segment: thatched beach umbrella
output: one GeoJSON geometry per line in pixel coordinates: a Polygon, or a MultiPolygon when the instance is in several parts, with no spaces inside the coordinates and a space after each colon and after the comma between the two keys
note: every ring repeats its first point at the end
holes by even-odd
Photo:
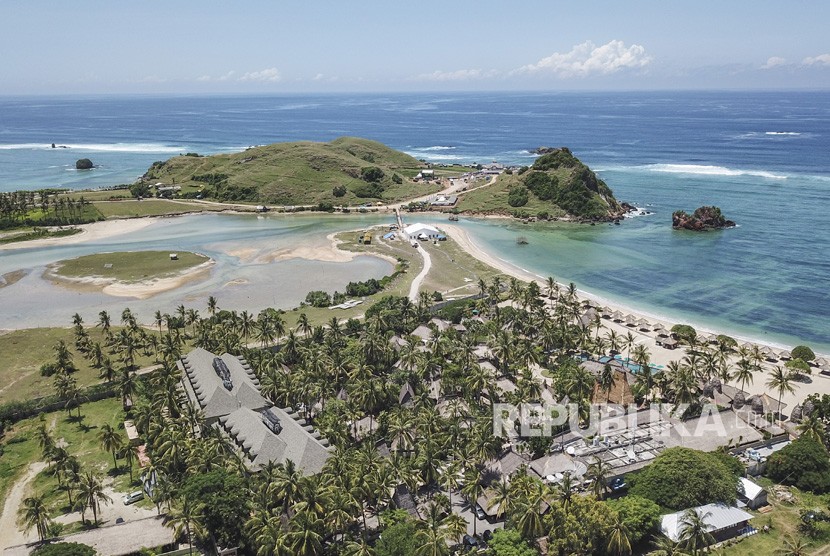
{"type": "Polygon", "coordinates": [[[790,351],[786,350],[780,350],[782,351],[778,352],[779,359],[784,359],[788,360],[792,358],[791,353],[790,351]]]}
{"type": "Polygon", "coordinates": [[[638,329],[642,331],[648,332],[651,331],[651,324],[644,318],[640,318],[637,322],[638,329]]]}
{"type": "Polygon", "coordinates": [[[637,318],[632,315],[627,315],[625,319],[626,326],[632,327],[637,325],[637,318]]]}
{"type": "Polygon", "coordinates": [[[743,392],[739,391],[733,398],[733,409],[741,409],[745,405],[746,401],[746,397],[743,392]]]}
{"type": "Polygon", "coordinates": [[[616,322],[621,322],[625,319],[621,311],[617,310],[613,312],[611,316],[613,321],[616,322]]]}

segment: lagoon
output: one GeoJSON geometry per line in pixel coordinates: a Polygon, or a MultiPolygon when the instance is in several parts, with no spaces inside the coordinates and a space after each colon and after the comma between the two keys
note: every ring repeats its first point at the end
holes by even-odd
{"type": "Polygon", "coordinates": [[[274,251],[299,247],[329,245],[326,235],[388,221],[390,217],[375,215],[341,217],[322,215],[291,215],[271,216],[200,214],[158,220],[139,232],[81,244],[5,251],[0,254],[0,275],[20,270],[28,272],[20,281],[0,289],[0,328],[16,328],[69,325],[73,313],[77,312],[88,322],[95,322],[100,311],[105,310],[117,315],[127,306],[144,322],[151,322],[155,310],[172,313],[180,303],[204,311],[209,296],[216,296],[219,307],[256,313],[267,307],[287,309],[298,306],[309,290],[343,291],[348,282],[382,277],[393,271],[391,262],[369,256],[357,256],[350,262],[313,261],[304,259],[272,260],[274,251]],[[54,284],[42,278],[48,264],[92,253],[129,250],[193,251],[209,255],[215,262],[208,278],[146,299],[118,298],[98,292],[77,290],[54,284]]]}

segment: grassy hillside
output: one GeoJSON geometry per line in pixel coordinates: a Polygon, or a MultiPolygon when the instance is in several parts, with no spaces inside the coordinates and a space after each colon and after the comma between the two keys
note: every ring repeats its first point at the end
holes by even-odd
{"type": "Polygon", "coordinates": [[[175,157],[165,162],[155,162],[143,178],[145,182],[181,185],[183,196],[195,196],[224,201],[244,201],[286,205],[315,204],[322,202],[337,204],[360,204],[364,202],[400,200],[435,191],[438,187],[413,183],[409,177],[424,165],[414,158],[373,141],[348,137],[343,137],[328,143],[304,142],[283,143],[251,148],[239,153],[202,157],[190,155],[175,157]]]}
{"type": "Polygon", "coordinates": [[[595,220],[615,217],[621,213],[621,207],[610,188],[568,150],[563,148],[539,157],[532,166],[511,174],[502,174],[494,185],[467,193],[459,200],[458,209],[464,211],[511,214],[519,216],[538,216],[544,218],[560,218],[569,215],[576,218],[595,220]]]}

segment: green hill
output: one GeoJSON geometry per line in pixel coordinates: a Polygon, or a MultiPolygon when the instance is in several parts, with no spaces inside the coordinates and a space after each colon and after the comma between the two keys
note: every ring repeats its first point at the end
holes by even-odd
{"type": "Polygon", "coordinates": [[[387,201],[401,200],[436,191],[438,187],[415,183],[410,179],[425,165],[412,157],[377,142],[359,138],[343,137],[327,143],[309,142],[282,143],[250,148],[238,153],[201,156],[192,153],[153,164],[141,180],[146,184],[178,185],[182,187],[181,196],[206,198],[223,201],[242,201],[289,205],[305,205],[329,202],[336,204],[351,204],[382,200],[387,201]]]}
{"type": "Polygon", "coordinates": [[[623,210],[610,188],[566,148],[561,148],[540,156],[531,167],[525,167],[512,174],[502,174],[494,185],[467,193],[459,200],[458,209],[467,212],[537,216],[554,218],[571,217],[590,220],[600,220],[620,217],[623,210]]]}

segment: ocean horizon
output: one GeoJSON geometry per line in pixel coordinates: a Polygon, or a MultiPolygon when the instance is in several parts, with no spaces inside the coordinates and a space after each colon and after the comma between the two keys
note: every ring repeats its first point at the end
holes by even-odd
{"type": "Polygon", "coordinates": [[[533,164],[532,149],[541,146],[567,146],[605,180],[618,197],[653,213],[626,221],[620,226],[524,225],[517,222],[468,220],[463,222],[475,241],[504,260],[543,276],[549,275],[641,311],[778,344],[806,343],[826,352],[830,349],[826,319],[830,304],[825,285],[830,266],[823,253],[830,242],[830,224],[820,211],[830,198],[830,172],[825,161],[830,135],[830,92],[654,91],[607,93],[464,93],[374,94],[79,97],[0,97],[0,110],[9,116],[0,124],[0,190],[101,187],[131,182],[154,161],[191,151],[203,154],[237,151],[252,145],[299,140],[330,140],[345,134],[373,139],[432,163],[478,163],[533,164]],[[702,235],[671,230],[671,212],[715,204],[739,227],[702,235]],[[91,172],[74,171],[74,161],[85,156],[100,166],[91,172]],[[529,237],[528,246],[516,248],[517,234],[529,237]]]}

